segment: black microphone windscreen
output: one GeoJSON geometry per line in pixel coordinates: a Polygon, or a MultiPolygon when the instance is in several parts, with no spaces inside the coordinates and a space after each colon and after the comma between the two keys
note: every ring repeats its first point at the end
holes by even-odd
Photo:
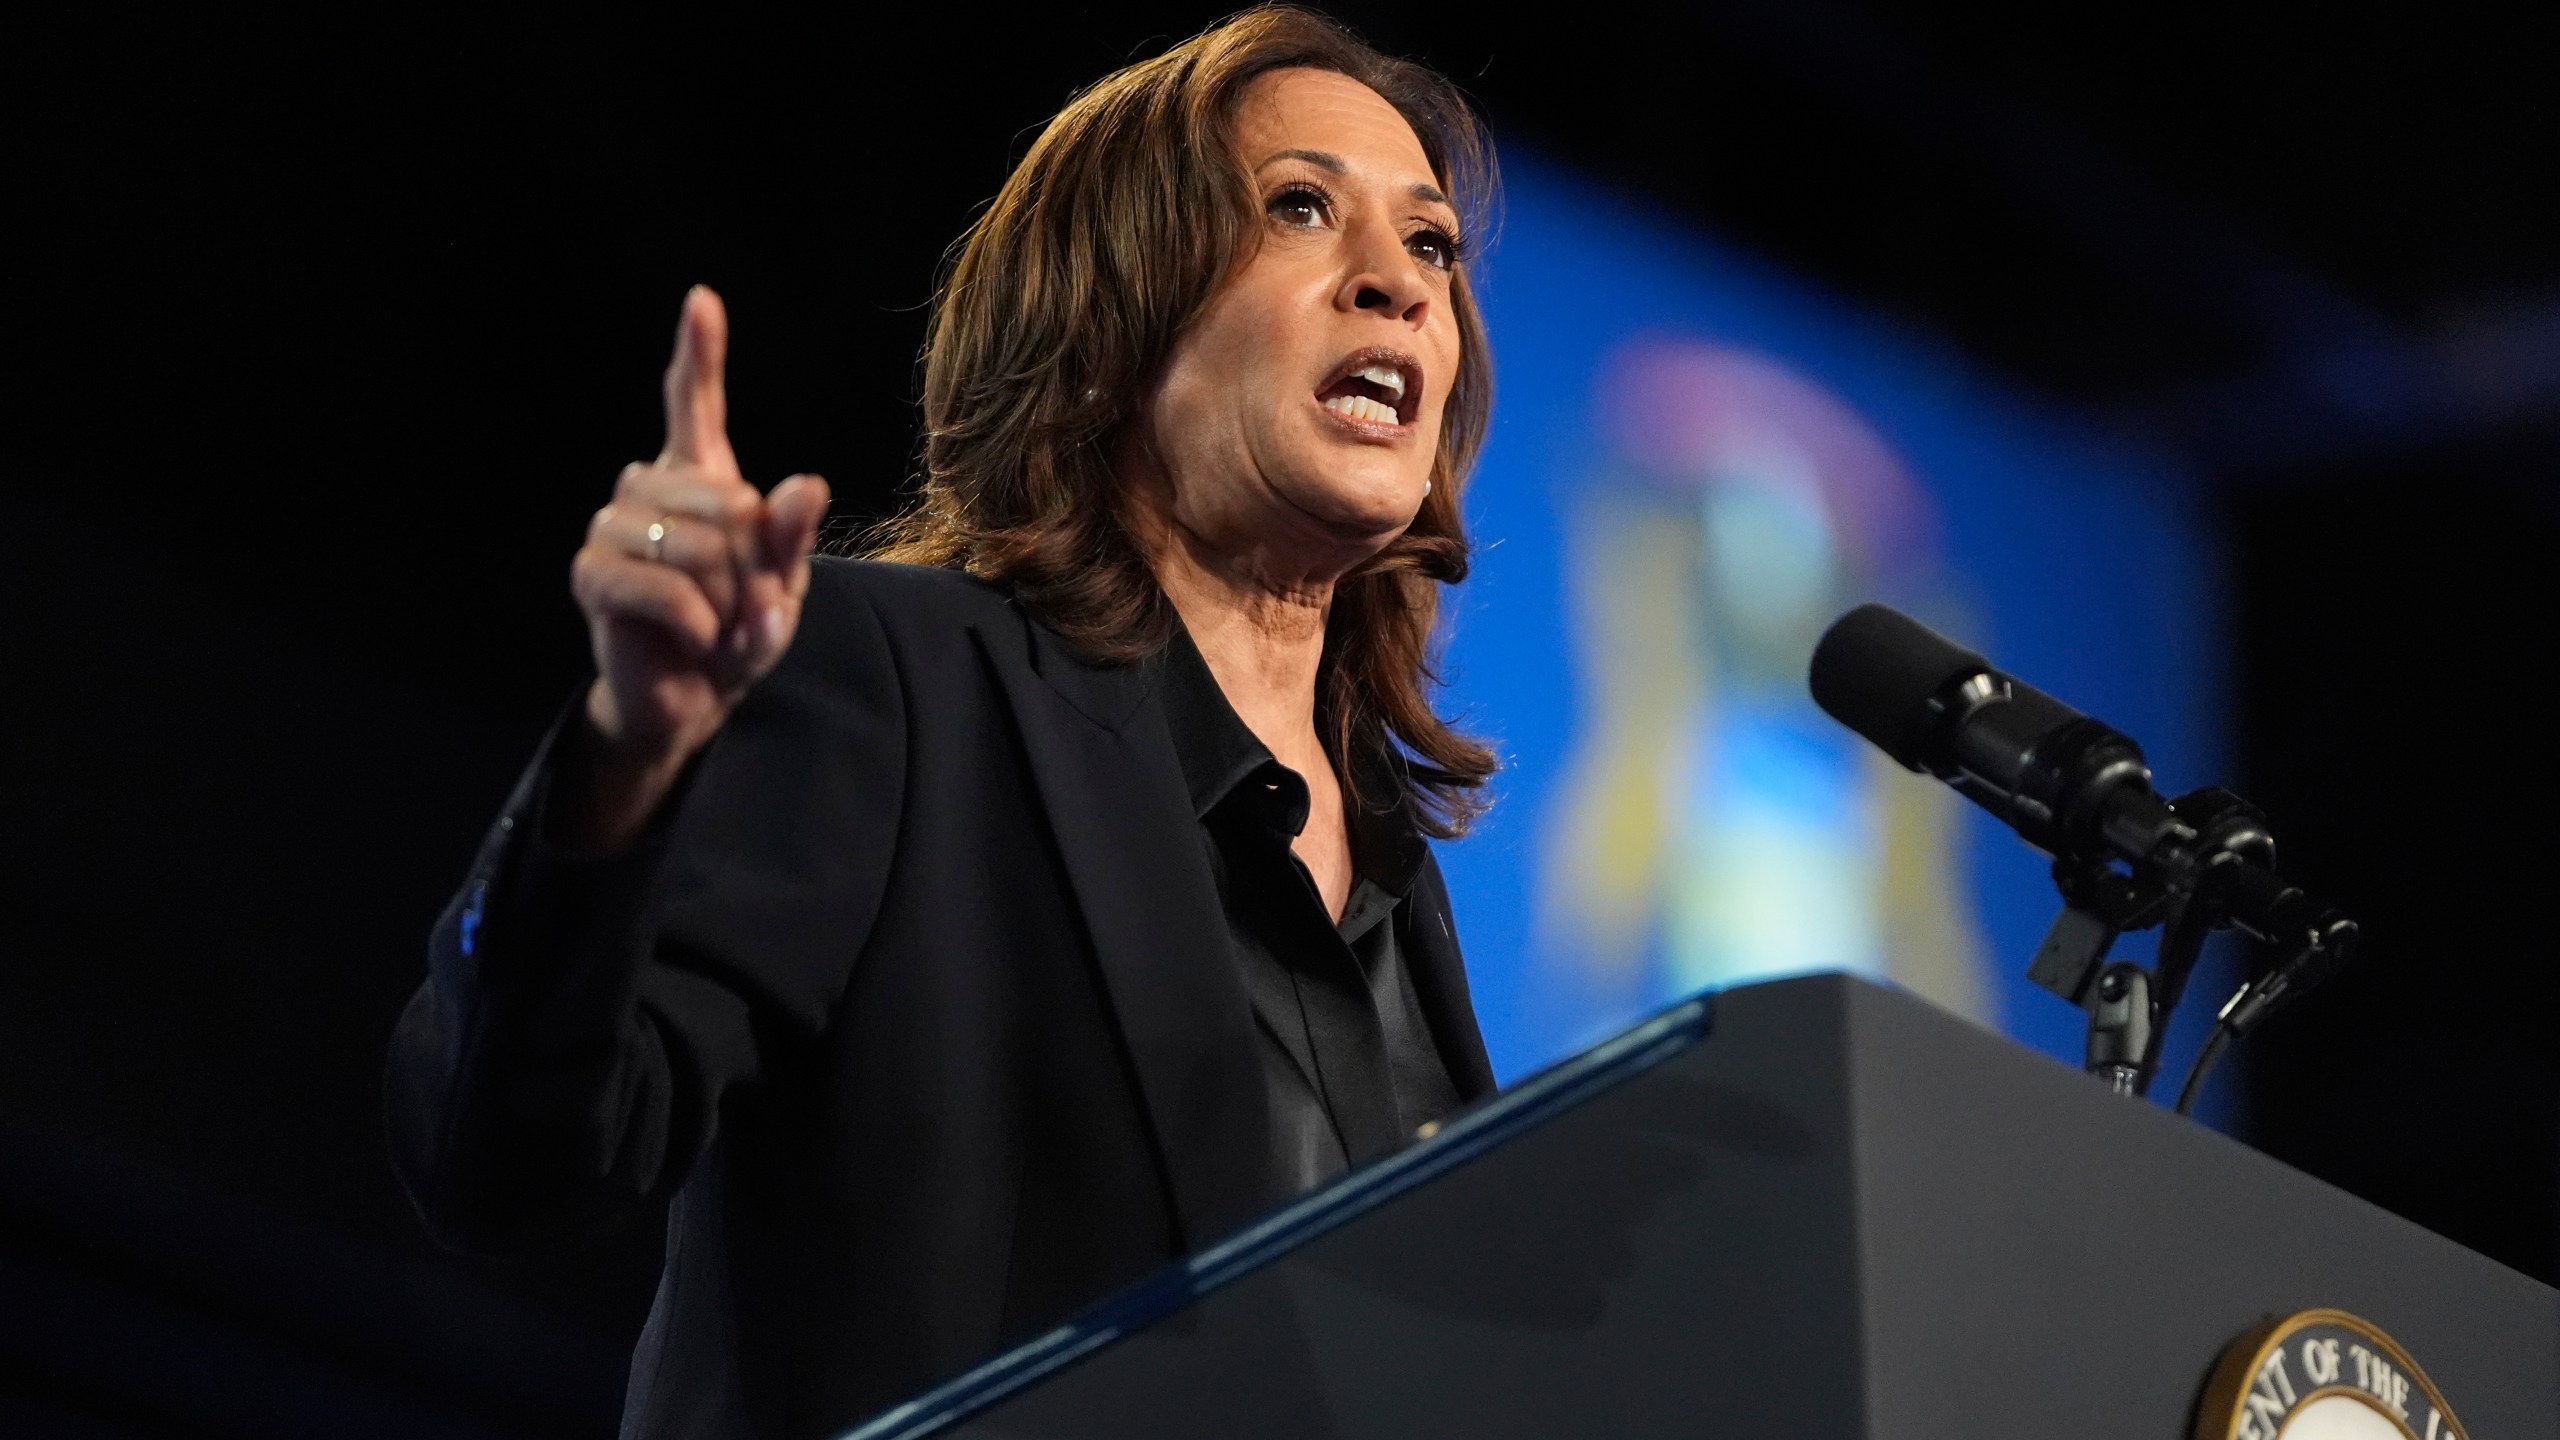
{"type": "Polygon", "coordinates": [[[1990,669],[1988,661],[1889,607],[1870,603],[1849,611],[1831,625],[1813,651],[1809,679],[1812,696],[1824,711],[1912,770],[1922,770],[1933,719],[1927,703],[1951,682],[1990,669]]]}

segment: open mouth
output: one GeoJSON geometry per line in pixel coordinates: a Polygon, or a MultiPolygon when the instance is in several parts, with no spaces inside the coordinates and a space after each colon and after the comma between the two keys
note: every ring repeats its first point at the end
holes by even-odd
{"type": "Polygon", "coordinates": [[[1420,368],[1410,357],[1383,350],[1362,352],[1349,358],[1333,378],[1315,393],[1321,407],[1346,419],[1375,424],[1400,425],[1407,423],[1419,402],[1420,368]]]}

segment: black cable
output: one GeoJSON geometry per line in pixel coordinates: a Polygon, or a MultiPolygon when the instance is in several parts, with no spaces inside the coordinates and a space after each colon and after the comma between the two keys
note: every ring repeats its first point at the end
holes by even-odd
{"type": "Polygon", "coordinates": [[[2200,1049],[2181,1088],[2176,1112],[2188,1115],[2208,1074],[2232,1041],[2246,1036],[2272,1015],[2321,984],[2345,963],[2357,946],[2361,933],[2356,923],[2324,907],[2316,924],[2303,929],[2298,946],[2262,975],[2237,989],[2217,1013],[2215,1029],[2200,1049]]]}
{"type": "Polygon", "coordinates": [[[2207,1078],[2234,1037],[2230,1029],[2218,1024],[2204,1043],[2190,1066],[2176,1102],[2176,1113],[2182,1116],[2190,1114],[2207,1078]]]}

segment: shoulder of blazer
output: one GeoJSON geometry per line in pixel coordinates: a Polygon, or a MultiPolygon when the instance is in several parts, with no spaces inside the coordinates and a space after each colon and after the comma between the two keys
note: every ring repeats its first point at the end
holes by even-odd
{"type": "Polygon", "coordinates": [[[967,688],[972,673],[988,680],[977,657],[989,647],[971,636],[1008,637],[1011,643],[995,648],[1020,655],[1030,621],[1003,587],[956,571],[936,567],[823,556],[813,556],[811,582],[793,655],[785,660],[831,673],[834,683],[854,682],[873,665],[891,666],[904,686],[921,681],[937,691],[955,681],[967,688]]]}
{"type": "Polygon", "coordinates": [[[1087,660],[996,583],[938,567],[817,556],[813,564],[811,604],[868,606],[894,644],[913,645],[915,654],[941,660],[971,652],[972,646],[1000,671],[1026,671],[1092,723],[1115,732],[1141,714],[1159,678],[1158,667],[1142,663],[1112,663],[1087,660]]]}
{"type": "Polygon", "coordinates": [[[958,571],[936,567],[826,555],[813,556],[810,605],[866,605],[877,613],[884,626],[900,630],[948,627],[955,637],[971,623],[983,623],[1016,613],[1008,592],[1000,585],[958,571]]]}

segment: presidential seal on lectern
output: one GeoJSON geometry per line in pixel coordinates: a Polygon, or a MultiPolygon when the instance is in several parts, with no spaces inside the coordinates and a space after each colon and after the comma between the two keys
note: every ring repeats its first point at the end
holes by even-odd
{"type": "Polygon", "coordinates": [[[2341,1310],[2311,1309],[2272,1319],[2243,1334],[2224,1351],[2200,1398],[2193,1440],[2464,1440],[2465,1432],[2438,1390],[2406,1351],[2374,1324],[2341,1310]]]}

